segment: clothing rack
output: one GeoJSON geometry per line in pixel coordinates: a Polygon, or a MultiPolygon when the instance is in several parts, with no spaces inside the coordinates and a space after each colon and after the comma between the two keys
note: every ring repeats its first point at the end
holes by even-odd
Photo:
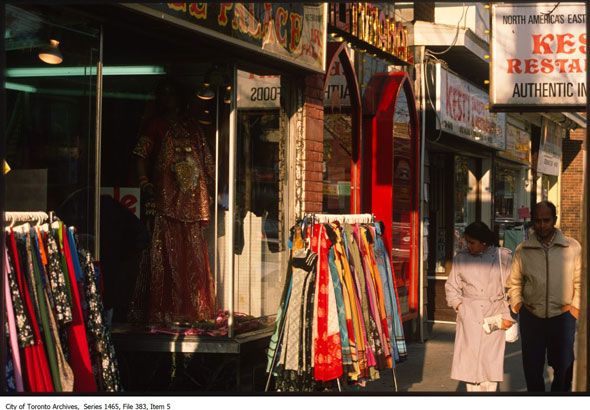
{"type": "Polygon", "coordinates": [[[48,213],[41,211],[35,211],[31,212],[5,212],[5,224],[10,227],[14,226],[15,223],[20,222],[26,223],[27,222],[37,222],[39,225],[44,222],[49,220],[53,212],[48,213]]]}
{"type": "MultiPolygon", "coordinates": [[[[325,223],[338,222],[345,224],[358,224],[375,223],[375,216],[369,213],[361,214],[315,214],[311,213],[305,215],[303,218],[303,223],[313,225],[317,223],[321,224],[325,223]]],[[[277,324],[278,327],[276,345],[268,372],[268,377],[266,383],[265,391],[268,391],[273,373],[276,364],[278,351],[283,339],[285,328],[284,330],[285,325],[283,320],[277,324]]],[[[398,392],[398,386],[394,360],[392,356],[392,370],[394,391],[398,392]]],[[[340,379],[336,379],[338,391],[341,392],[342,390],[340,379]]]]}
{"type": "Polygon", "coordinates": [[[366,213],[364,214],[307,214],[306,216],[310,218],[314,221],[320,223],[329,223],[335,221],[343,223],[348,223],[352,224],[357,223],[373,223],[375,220],[374,214],[366,213]]]}

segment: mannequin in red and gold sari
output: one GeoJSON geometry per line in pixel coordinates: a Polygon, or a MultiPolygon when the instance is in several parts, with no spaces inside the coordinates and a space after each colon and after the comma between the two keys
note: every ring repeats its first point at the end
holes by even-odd
{"type": "Polygon", "coordinates": [[[214,313],[214,286],[210,267],[205,229],[210,219],[210,194],[214,179],[215,165],[209,150],[203,129],[195,117],[183,106],[179,87],[172,83],[166,82],[159,85],[156,91],[156,103],[159,114],[151,119],[145,127],[133,152],[138,158],[138,170],[142,197],[152,232],[152,241],[149,256],[147,319],[152,324],[183,324],[212,318],[214,313]]]}

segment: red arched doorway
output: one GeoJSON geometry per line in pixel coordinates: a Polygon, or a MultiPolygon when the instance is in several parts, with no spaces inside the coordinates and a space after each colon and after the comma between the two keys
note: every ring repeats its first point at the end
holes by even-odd
{"type": "Polygon", "coordinates": [[[364,212],[371,212],[385,224],[384,241],[391,251],[392,265],[399,297],[401,312],[404,320],[416,318],[419,307],[418,293],[419,279],[419,183],[420,163],[419,159],[420,147],[418,117],[410,78],[407,73],[401,72],[377,73],[372,77],[367,87],[363,102],[363,185],[362,208],[364,212]]]}

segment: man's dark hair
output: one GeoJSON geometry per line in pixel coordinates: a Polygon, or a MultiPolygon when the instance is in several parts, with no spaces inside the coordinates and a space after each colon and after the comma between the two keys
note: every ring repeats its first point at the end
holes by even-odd
{"type": "Polygon", "coordinates": [[[468,225],[465,229],[464,234],[485,244],[489,245],[493,245],[497,246],[498,242],[495,233],[484,223],[480,221],[476,221],[468,225]]]}
{"type": "Polygon", "coordinates": [[[540,206],[545,206],[549,208],[554,219],[557,218],[556,207],[552,202],[546,200],[538,202],[533,208],[532,213],[532,220],[535,220],[537,209],[540,206]]]}

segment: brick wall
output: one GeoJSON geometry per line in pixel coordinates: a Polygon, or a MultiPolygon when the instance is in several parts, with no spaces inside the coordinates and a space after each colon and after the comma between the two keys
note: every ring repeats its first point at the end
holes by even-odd
{"type": "Polygon", "coordinates": [[[304,212],[309,213],[318,213],[322,211],[323,183],[323,97],[324,95],[323,86],[324,76],[319,74],[306,76],[304,98],[305,151],[303,169],[303,203],[304,212]]]}
{"type": "Polygon", "coordinates": [[[562,163],[561,186],[561,204],[560,227],[565,234],[574,238],[581,242],[582,236],[582,227],[583,169],[584,143],[586,135],[586,129],[578,129],[574,131],[570,131],[570,135],[569,139],[564,139],[562,147],[563,152],[562,163]]]}

